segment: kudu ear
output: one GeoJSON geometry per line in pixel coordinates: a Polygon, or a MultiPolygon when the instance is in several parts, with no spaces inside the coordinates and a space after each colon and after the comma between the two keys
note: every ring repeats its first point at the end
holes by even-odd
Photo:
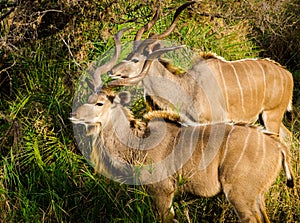
{"type": "Polygon", "coordinates": [[[148,57],[149,55],[155,51],[156,51],[163,48],[163,44],[161,40],[150,39],[151,41],[150,43],[149,41],[149,46],[147,46],[147,49],[146,47],[148,53],[143,55],[146,55],[148,57]]]}
{"type": "Polygon", "coordinates": [[[114,103],[122,104],[120,105],[125,105],[129,103],[131,99],[131,94],[129,92],[125,91],[122,91],[124,92],[120,92],[116,97],[115,96],[114,103]]]}
{"type": "Polygon", "coordinates": [[[92,94],[88,97],[87,103],[89,104],[93,104],[96,103],[96,102],[98,98],[98,94],[94,93],[92,94]]]}

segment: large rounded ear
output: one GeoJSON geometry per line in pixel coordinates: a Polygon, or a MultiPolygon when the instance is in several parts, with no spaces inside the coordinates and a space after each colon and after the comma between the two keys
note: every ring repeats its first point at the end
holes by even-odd
{"type": "Polygon", "coordinates": [[[131,95],[130,92],[126,91],[122,91],[124,92],[120,92],[116,97],[115,96],[114,103],[118,103],[122,105],[125,105],[129,103],[131,99],[131,95]]]}
{"type": "Polygon", "coordinates": [[[95,93],[91,94],[88,98],[87,103],[92,104],[96,103],[96,102],[98,98],[98,94],[95,93]]]}

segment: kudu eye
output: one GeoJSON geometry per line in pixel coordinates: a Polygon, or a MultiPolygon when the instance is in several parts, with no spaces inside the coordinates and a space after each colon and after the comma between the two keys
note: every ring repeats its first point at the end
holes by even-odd
{"type": "Polygon", "coordinates": [[[132,62],[136,63],[140,61],[136,58],[135,58],[131,60],[133,61],[132,62]]]}
{"type": "Polygon", "coordinates": [[[103,103],[102,102],[98,102],[97,104],[96,102],[96,106],[103,106],[103,103]]]}

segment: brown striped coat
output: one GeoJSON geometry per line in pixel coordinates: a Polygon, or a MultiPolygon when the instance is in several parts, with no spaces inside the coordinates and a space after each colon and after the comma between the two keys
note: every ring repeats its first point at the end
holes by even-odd
{"type": "Polygon", "coordinates": [[[132,119],[131,112],[122,106],[128,101],[128,93],[121,92],[115,99],[99,93],[98,98],[77,108],[72,114],[71,121],[76,124],[84,124],[88,128],[93,125],[93,145],[91,158],[98,172],[123,182],[132,178],[135,173],[137,178],[130,183],[137,182],[145,185],[153,199],[154,205],[158,213],[159,218],[164,222],[171,222],[175,219],[172,204],[175,193],[179,192],[187,192],[206,197],[211,197],[223,191],[242,222],[269,222],[264,203],[264,194],[274,181],[283,166],[288,182],[288,186],[293,187],[293,176],[289,162],[289,149],[272,135],[264,133],[261,129],[254,127],[221,123],[217,124],[204,124],[196,126],[182,126],[176,120],[176,116],[168,120],[163,121],[160,117],[167,118],[166,113],[157,112],[147,115],[153,119],[148,124],[140,125],[138,121],[132,119]],[[159,133],[164,128],[164,134],[159,133]]]}
{"type": "MultiPolygon", "coordinates": [[[[123,77],[124,81],[117,80],[118,84],[128,85],[135,84],[140,81],[145,90],[146,99],[153,107],[162,109],[171,108],[179,112],[183,119],[194,122],[213,122],[228,121],[254,123],[261,114],[263,123],[268,130],[277,134],[280,133],[281,138],[286,136],[290,136],[290,133],[282,123],[283,116],[286,110],[291,110],[292,106],[293,82],[292,74],[277,63],[268,59],[246,59],[235,61],[229,61],[210,53],[205,55],[201,58],[185,73],[178,74],[169,64],[160,59],[152,58],[149,67],[145,66],[152,54],[160,55],[156,52],[154,51],[147,56],[139,53],[134,54],[129,58],[121,62],[114,67],[110,73],[112,77],[123,77]]],[[[164,51],[160,49],[160,54],[164,51]]]]}

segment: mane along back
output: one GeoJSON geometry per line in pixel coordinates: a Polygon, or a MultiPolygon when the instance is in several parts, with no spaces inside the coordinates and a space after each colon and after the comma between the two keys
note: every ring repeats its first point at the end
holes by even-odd
{"type": "Polygon", "coordinates": [[[186,73],[186,71],[179,67],[174,66],[171,62],[170,60],[166,59],[159,58],[159,62],[170,72],[175,75],[180,75],[186,73]]]}
{"type": "Polygon", "coordinates": [[[179,113],[175,112],[171,110],[154,110],[156,111],[151,111],[147,113],[143,116],[146,121],[150,121],[156,118],[161,118],[167,121],[174,122],[178,123],[179,122],[181,121],[179,113]]]}
{"type": "Polygon", "coordinates": [[[143,120],[137,119],[133,116],[132,112],[127,108],[123,106],[123,111],[125,115],[126,115],[130,125],[130,127],[135,135],[139,137],[143,137],[145,134],[149,134],[147,132],[147,123],[152,120],[157,119],[164,119],[165,121],[173,123],[177,125],[181,125],[180,123],[181,119],[179,113],[176,112],[169,109],[170,110],[157,110],[151,111],[143,115],[143,120]]]}
{"type": "Polygon", "coordinates": [[[124,107],[122,109],[128,120],[130,125],[130,127],[133,131],[134,135],[140,137],[144,135],[146,130],[146,123],[141,121],[141,120],[135,118],[132,113],[128,108],[124,107]]]}
{"type": "Polygon", "coordinates": [[[219,56],[215,53],[208,51],[210,52],[200,52],[198,55],[198,57],[205,59],[220,59],[225,60],[225,59],[219,56]]]}
{"type": "Polygon", "coordinates": [[[255,58],[249,58],[237,60],[232,61],[228,61],[224,58],[220,56],[219,57],[216,53],[212,52],[208,51],[210,52],[199,52],[197,56],[199,57],[197,58],[201,58],[205,60],[212,59],[217,59],[228,62],[232,62],[248,60],[261,60],[268,61],[280,67],[285,68],[284,66],[283,66],[279,63],[269,58],[261,58],[263,59],[255,58]]]}

